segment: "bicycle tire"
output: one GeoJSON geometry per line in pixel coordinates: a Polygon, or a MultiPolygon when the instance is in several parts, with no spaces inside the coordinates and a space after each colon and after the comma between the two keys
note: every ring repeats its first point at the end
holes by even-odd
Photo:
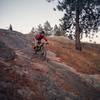
{"type": "Polygon", "coordinates": [[[42,51],[43,49],[42,59],[45,60],[46,60],[47,52],[45,48],[43,46],[42,51]]]}
{"type": "Polygon", "coordinates": [[[34,57],[38,57],[43,60],[46,60],[47,52],[44,46],[40,46],[38,50],[38,48],[34,49],[34,53],[36,56],[34,57]]]}
{"type": "Polygon", "coordinates": [[[46,58],[46,49],[42,46],[39,52],[38,53],[38,54],[40,58],[40,59],[45,60],[46,58]]]}

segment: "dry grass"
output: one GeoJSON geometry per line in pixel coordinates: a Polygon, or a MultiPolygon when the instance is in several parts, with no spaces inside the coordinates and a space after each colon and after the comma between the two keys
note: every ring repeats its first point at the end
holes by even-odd
{"type": "Polygon", "coordinates": [[[63,37],[50,37],[49,40],[49,44],[48,49],[56,53],[57,56],[61,58],[61,60],[67,64],[68,65],[74,68],[79,72],[89,74],[93,74],[100,73],[100,53],[99,55],[100,49],[100,45],[94,44],[83,43],[82,46],[83,46],[83,50],[81,52],[76,50],[75,49],[74,45],[74,41],[69,41],[71,40],[66,39],[63,37]]]}

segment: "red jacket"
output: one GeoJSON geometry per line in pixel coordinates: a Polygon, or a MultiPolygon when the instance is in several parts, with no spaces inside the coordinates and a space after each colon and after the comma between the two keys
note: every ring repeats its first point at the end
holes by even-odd
{"type": "MultiPolygon", "coordinates": [[[[35,37],[36,40],[40,40],[45,39],[43,40],[47,41],[47,38],[42,34],[37,34],[35,37]]],[[[34,39],[33,38],[33,40],[34,40],[34,39]]]]}

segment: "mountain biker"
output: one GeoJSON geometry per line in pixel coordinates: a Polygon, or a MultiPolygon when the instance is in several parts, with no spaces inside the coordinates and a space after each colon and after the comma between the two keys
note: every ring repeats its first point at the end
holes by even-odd
{"type": "Polygon", "coordinates": [[[45,32],[43,31],[40,32],[35,34],[34,32],[33,42],[33,46],[34,50],[40,43],[41,45],[41,41],[44,40],[45,40],[45,41],[48,45],[48,41],[46,37],[45,36],[45,32]]]}

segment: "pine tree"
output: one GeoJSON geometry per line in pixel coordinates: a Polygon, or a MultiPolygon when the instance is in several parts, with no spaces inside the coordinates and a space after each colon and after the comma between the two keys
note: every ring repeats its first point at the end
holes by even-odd
{"type": "Polygon", "coordinates": [[[54,27],[54,35],[59,36],[61,36],[62,35],[61,28],[56,25],[54,27]]]}
{"type": "MultiPolygon", "coordinates": [[[[74,31],[75,33],[75,46],[77,50],[81,50],[82,49],[80,39],[85,32],[86,35],[91,33],[91,31],[93,32],[97,32],[98,30],[99,25],[100,27],[100,0],[60,0],[62,1],[58,0],[58,3],[57,8],[59,11],[63,11],[65,13],[64,16],[61,21],[64,27],[63,27],[66,31],[71,30],[76,30],[74,31]]],[[[53,1],[55,0],[47,0],[48,2],[53,1]]]]}
{"type": "Polygon", "coordinates": [[[12,25],[10,23],[9,30],[11,30],[12,32],[13,28],[12,30],[12,25]]]}
{"type": "Polygon", "coordinates": [[[46,35],[51,35],[52,34],[51,31],[52,33],[52,28],[49,22],[47,20],[44,24],[44,30],[46,33],[46,35]]]}
{"type": "Polygon", "coordinates": [[[37,31],[38,29],[38,32],[40,32],[44,30],[41,24],[39,24],[38,27],[37,31]]]}
{"type": "Polygon", "coordinates": [[[34,27],[32,28],[30,33],[34,33],[35,30],[34,27]]]}

